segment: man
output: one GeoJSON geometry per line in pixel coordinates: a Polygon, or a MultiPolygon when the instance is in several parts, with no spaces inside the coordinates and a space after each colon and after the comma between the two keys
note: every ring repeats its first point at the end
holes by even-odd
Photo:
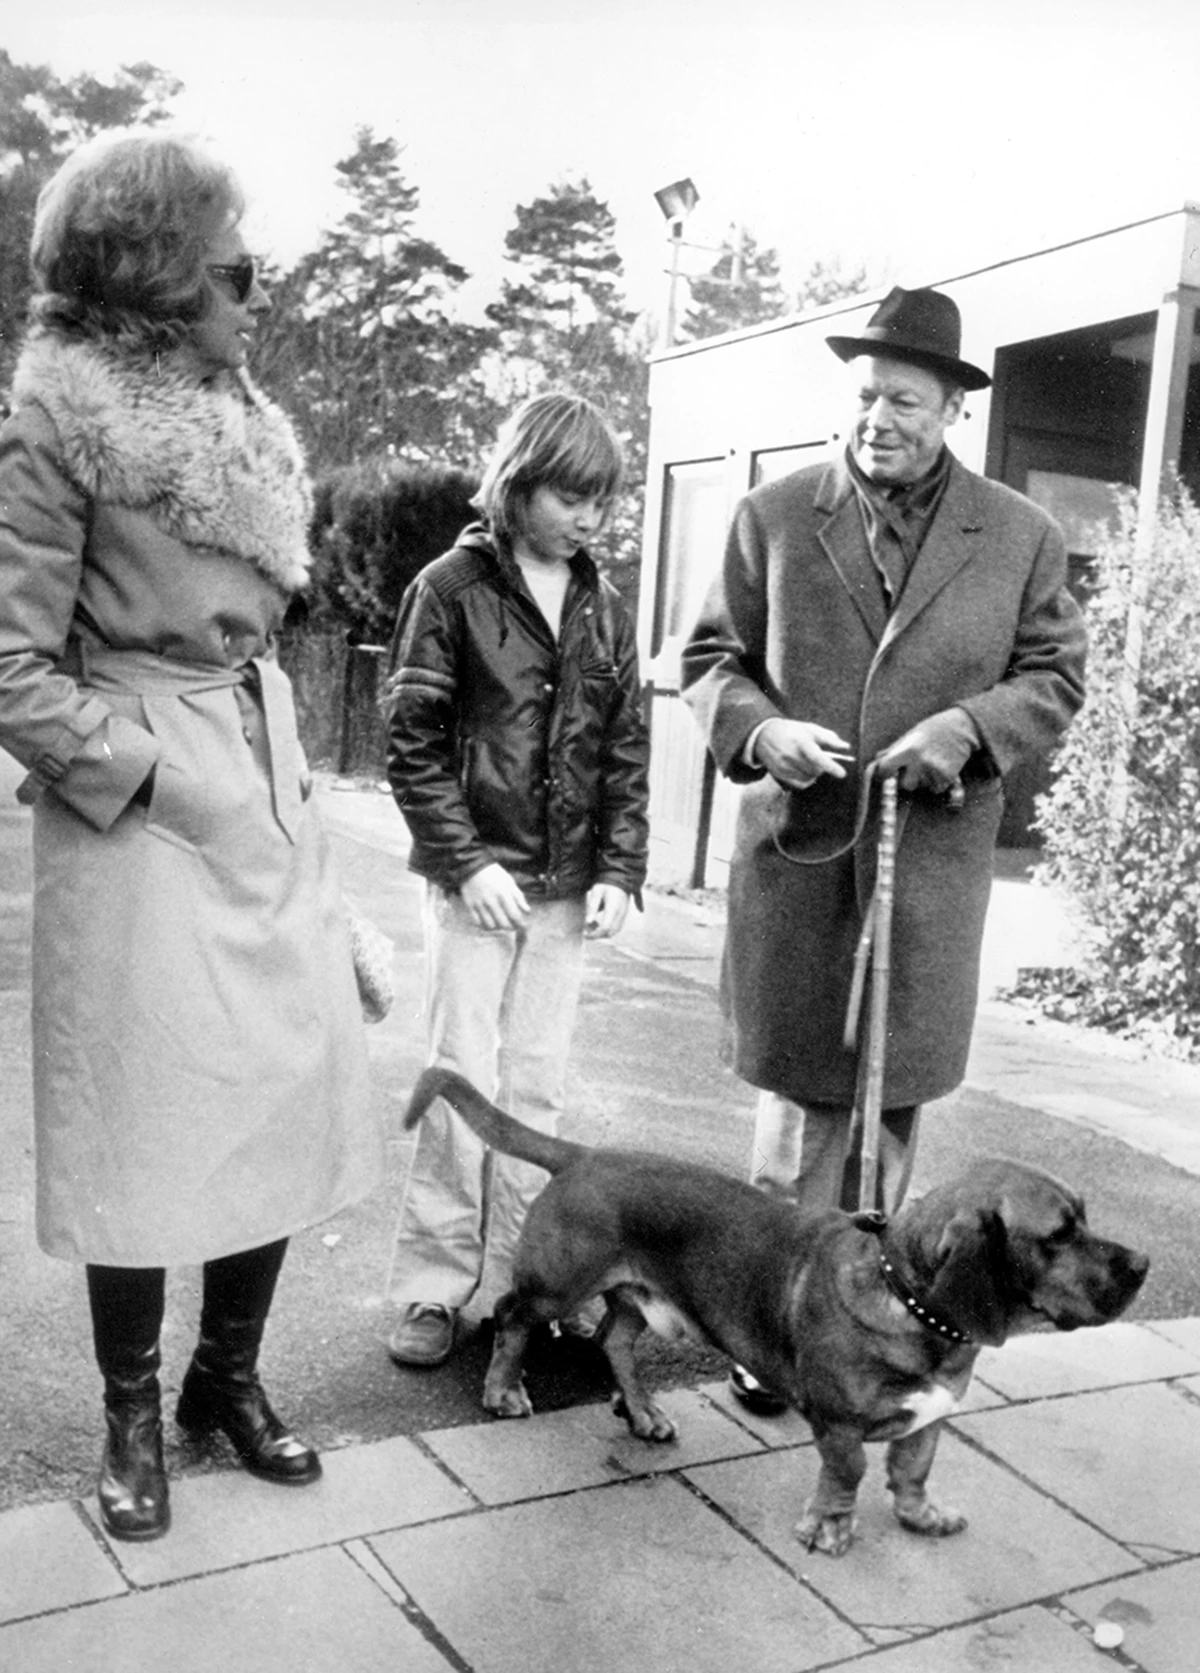
{"type": "MultiPolygon", "coordinates": [[[[878,824],[868,773],[898,776],[900,796],[878,1200],[888,1214],[899,1208],[911,1172],[920,1105],[957,1087],[964,1073],[976,1005],[979,960],[1005,776],[1020,762],[1053,748],[1082,702],[1085,643],[1081,614],[1066,589],[1066,556],[1057,525],[1026,497],[964,469],[944,445],[968,391],[988,386],[988,374],[960,358],[961,324],[954,300],[933,290],[893,288],[860,336],[826,339],[851,370],[857,415],[844,454],[752,491],[735,512],[721,574],[712,586],[683,656],[683,691],[720,769],[743,790],[730,878],[722,995],[735,1071],[760,1090],[750,1177],[765,1187],[794,1191],[804,1210],[859,1206],[856,1151],[862,1135],[851,1128],[861,1063],[843,1036],[854,957],[873,880],[878,824]]],[[[762,1410],[770,1396],[735,1375],[735,1389],[762,1410]]]]}

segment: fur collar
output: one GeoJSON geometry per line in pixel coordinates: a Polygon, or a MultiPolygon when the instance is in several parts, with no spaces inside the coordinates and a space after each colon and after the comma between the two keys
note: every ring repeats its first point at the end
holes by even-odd
{"type": "Polygon", "coordinates": [[[191,546],[214,548],[250,562],[287,593],[305,585],[311,560],[307,542],[311,491],[299,445],[287,417],[259,391],[244,372],[221,374],[210,384],[199,384],[164,363],[158,376],[153,362],[137,361],[93,341],[78,342],[36,332],[23,350],[12,384],[17,403],[37,403],[47,412],[58,434],[65,472],[88,497],[145,513],[169,535],[191,546]]]}

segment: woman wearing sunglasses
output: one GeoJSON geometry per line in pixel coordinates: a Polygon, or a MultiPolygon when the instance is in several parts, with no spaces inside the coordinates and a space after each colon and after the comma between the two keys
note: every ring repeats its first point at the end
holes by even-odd
{"type": "Polygon", "coordinates": [[[308,578],[309,481],[289,420],[256,389],[244,367],[257,322],[270,305],[241,239],[242,195],[229,172],[189,142],[158,132],[106,137],[77,151],[41,193],[33,235],[31,324],[13,383],[14,414],[0,433],[0,741],[29,771],[18,796],[34,808],[33,1003],[38,1242],[49,1255],[84,1264],[108,1426],[98,1490],[103,1526],[118,1539],[153,1539],[169,1526],[158,1380],[166,1266],[203,1266],[199,1342],[184,1375],[175,1416],[185,1434],[225,1432],[247,1469],[273,1482],[302,1486],[320,1475],[318,1455],[273,1412],[257,1376],[258,1349],[289,1236],[365,1196],[381,1174],[381,1141],[370,1111],[360,1010],[339,884],[317,820],[289,688],[272,650],[288,601],[308,578]]]}

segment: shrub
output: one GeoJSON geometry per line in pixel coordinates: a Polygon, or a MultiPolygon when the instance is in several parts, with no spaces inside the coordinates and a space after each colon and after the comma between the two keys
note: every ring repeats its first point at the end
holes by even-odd
{"type": "Polygon", "coordinates": [[[452,546],[459,533],[476,515],[469,501],[479,485],[476,478],[456,467],[406,463],[383,459],[335,469],[316,483],[312,538],[315,560],[309,622],[313,627],[344,628],[352,642],[388,643],[403,590],[423,566],[452,546]]]}
{"type": "Polygon", "coordinates": [[[1146,565],[1143,640],[1134,725],[1123,714],[1122,673],[1134,575],[1136,503],[1132,493],[1123,503],[1119,525],[1103,545],[1087,610],[1090,641],[1087,701],[1057,759],[1054,785],[1038,802],[1038,825],[1046,843],[1041,873],[1064,889],[1085,931],[1086,949],[1082,972],[1062,996],[1057,1012],[1169,1041],[1185,1054],[1200,1046],[1200,511],[1181,487],[1164,497],[1146,565]],[[1127,800],[1119,830],[1111,824],[1112,790],[1125,761],[1127,800]]]}

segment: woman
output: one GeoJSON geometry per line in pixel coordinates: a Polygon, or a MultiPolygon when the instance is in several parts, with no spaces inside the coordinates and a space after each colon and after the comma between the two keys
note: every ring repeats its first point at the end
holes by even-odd
{"type": "Polygon", "coordinates": [[[33,1024],[39,1243],[49,1255],[85,1263],[108,1431],[98,1487],[103,1525],[118,1539],[153,1539],[169,1527],[158,1379],[166,1265],[204,1263],[200,1340],[183,1381],[176,1417],[185,1432],[225,1431],[248,1469],[276,1483],[307,1484],[321,1473],[318,1455],[276,1418],[257,1378],[257,1354],[288,1236],[365,1196],[381,1176],[381,1140],[370,1114],[361,1018],[339,885],[316,816],[287,680],[274,660],[273,643],[290,597],[307,579],[308,482],[292,428],[246,376],[247,346],[268,303],[240,234],[241,194],[231,174],[185,139],[152,132],[106,137],[79,150],[42,191],[34,229],[32,325],[13,382],[15,413],[0,433],[0,742],[29,769],[18,796],[34,806],[33,1024]]]}

